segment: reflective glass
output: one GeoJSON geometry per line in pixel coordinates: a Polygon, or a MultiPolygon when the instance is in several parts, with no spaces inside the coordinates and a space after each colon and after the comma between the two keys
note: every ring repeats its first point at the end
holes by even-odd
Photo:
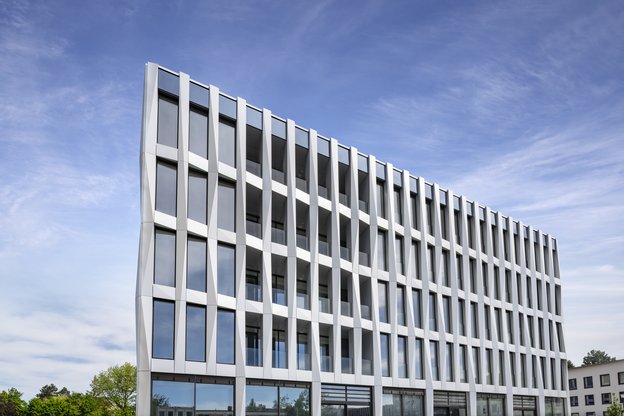
{"type": "Polygon", "coordinates": [[[278,406],[277,386],[258,386],[246,385],[246,406],[245,410],[247,415],[253,415],[255,414],[265,416],[277,415],[278,411],[277,404],[278,406]]]}
{"type": "Polygon", "coordinates": [[[178,106],[177,102],[164,97],[159,97],[158,102],[158,114],[157,137],[157,143],[177,148],[178,136],[178,106]]]}
{"type": "Polygon", "coordinates": [[[208,118],[206,113],[192,109],[190,110],[189,127],[189,151],[194,153],[204,158],[208,158],[208,118]]]}
{"type": "Polygon", "coordinates": [[[173,414],[177,410],[188,410],[193,408],[194,404],[194,383],[188,382],[182,382],[153,380],[152,383],[152,416],[173,414]]]}
{"type": "Polygon", "coordinates": [[[174,303],[166,301],[154,300],[153,307],[153,358],[173,359],[174,351],[174,303]]]}
{"type": "Polygon", "coordinates": [[[217,363],[234,364],[234,336],[235,314],[234,312],[225,310],[218,310],[217,317],[217,363]]]}
{"type": "Polygon", "coordinates": [[[188,197],[188,218],[192,219],[201,223],[206,224],[207,178],[206,174],[189,170],[188,197]]]}
{"type": "Polygon", "coordinates": [[[388,318],[387,285],[385,282],[379,282],[378,285],[379,312],[379,320],[382,322],[388,322],[388,318]]]}
{"type": "Polygon", "coordinates": [[[206,339],[206,307],[187,304],[186,319],[186,360],[191,361],[205,361],[206,339]]]}
{"type": "Polygon", "coordinates": [[[235,232],[235,215],[236,211],[235,200],[235,184],[225,181],[219,181],[218,190],[218,196],[217,200],[218,204],[218,228],[235,232]]]}
{"type": "Polygon", "coordinates": [[[419,379],[423,379],[422,356],[422,339],[416,338],[415,341],[414,358],[415,356],[415,378],[419,379]]]}
{"type": "Polygon", "coordinates": [[[198,383],[196,386],[196,416],[205,416],[218,414],[220,415],[227,414],[232,415],[234,407],[233,399],[234,397],[234,389],[232,385],[208,384],[202,384],[198,383]]]}
{"type": "Polygon", "coordinates": [[[271,134],[280,138],[285,139],[286,139],[286,123],[283,121],[273,118],[271,120],[271,134]]]}
{"type": "Polygon", "coordinates": [[[221,294],[231,296],[235,296],[234,281],[235,283],[235,248],[232,246],[220,244],[218,245],[217,256],[218,267],[217,274],[217,279],[218,293],[221,294]]]}
{"type": "Polygon", "coordinates": [[[401,416],[401,396],[397,394],[383,394],[383,407],[382,412],[383,416],[401,416]]]}
{"type": "Polygon", "coordinates": [[[177,170],[175,166],[171,164],[162,162],[157,162],[156,173],[156,210],[176,217],[177,185],[177,170]]]}
{"type": "Polygon", "coordinates": [[[235,132],[235,126],[231,123],[224,120],[219,120],[219,142],[218,151],[219,155],[218,160],[233,167],[236,167],[235,156],[236,147],[235,132]]]}
{"type": "Polygon", "coordinates": [[[194,103],[198,104],[204,107],[209,107],[209,91],[208,89],[197,84],[190,82],[190,101],[194,103]]]}
{"type": "Polygon", "coordinates": [[[307,416],[310,414],[309,395],[309,390],[305,388],[283,387],[279,387],[279,396],[280,415],[295,416],[307,416]]]}
{"type": "Polygon", "coordinates": [[[179,95],[179,77],[169,72],[159,68],[158,73],[158,88],[162,90],[166,91],[175,95],[179,95]]]}
{"type": "Polygon", "coordinates": [[[423,405],[423,396],[417,395],[403,395],[403,416],[424,416],[423,405]]]}
{"type": "Polygon", "coordinates": [[[219,98],[219,113],[225,115],[233,119],[237,119],[237,110],[236,101],[226,96],[220,95],[219,98]]]}
{"type": "Polygon", "coordinates": [[[157,284],[173,287],[175,286],[175,254],[176,236],[175,232],[167,231],[160,229],[155,229],[155,236],[154,261],[154,283],[157,284]]]}
{"type": "Polygon", "coordinates": [[[253,108],[247,106],[246,111],[246,115],[247,121],[246,119],[247,124],[261,130],[262,128],[262,112],[253,108]]]}
{"type": "Polygon", "coordinates": [[[381,358],[382,376],[390,376],[390,352],[389,354],[390,347],[389,342],[390,342],[388,334],[380,334],[381,348],[381,358]]]}
{"type": "Polygon", "coordinates": [[[187,262],[187,289],[191,289],[203,292],[206,292],[206,240],[189,237],[188,239],[187,262]]]}

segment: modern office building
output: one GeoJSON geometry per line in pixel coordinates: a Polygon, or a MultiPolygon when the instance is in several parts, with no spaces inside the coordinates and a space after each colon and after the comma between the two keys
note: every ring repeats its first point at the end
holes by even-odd
{"type": "Polygon", "coordinates": [[[475,415],[564,415],[567,407],[567,363],[562,331],[561,287],[556,239],[531,227],[343,144],[219,91],[218,87],[205,85],[151,63],[146,66],[141,149],[141,231],[137,286],[138,414],[163,416],[222,415],[475,415]]]}
{"type": "Polygon", "coordinates": [[[618,360],[612,362],[583,367],[574,368],[568,369],[569,396],[571,413],[572,416],[603,416],[609,406],[612,402],[614,397],[618,399],[620,403],[624,403],[624,360],[618,360]]]}

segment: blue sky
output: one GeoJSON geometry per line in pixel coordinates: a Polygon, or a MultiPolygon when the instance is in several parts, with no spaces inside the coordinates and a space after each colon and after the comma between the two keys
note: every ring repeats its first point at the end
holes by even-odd
{"type": "Polygon", "coordinates": [[[550,233],[559,239],[567,350],[577,365],[588,350],[597,348],[624,359],[624,307],[624,3],[617,1],[444,2],[440,1],[209,1],[35,2],[0,0],[0,390],[13,385],[31,396],[50,381],[75,390],[85,390],[94,374],[108,366],[134,360],[134,298],[139,230],[139,142],[144,63],[153,61],[206,83],[332,137],[550,233]]]}

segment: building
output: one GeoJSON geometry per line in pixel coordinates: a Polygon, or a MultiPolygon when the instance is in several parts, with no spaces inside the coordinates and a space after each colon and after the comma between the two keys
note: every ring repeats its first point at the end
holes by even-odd
{"type": "Polygon", "coordinates": [[[550,236],[409,173],[295,124],[208,86],[150,63],[146,66],[141,153],[141,231],[137,286],[138,414],[172,416],[220,414],[231,415],[404,415],[564,415],[567,405],[567,362],[562,334],[561,291],[556,240],[550,236]]]}
{"type": "Polygon", "coordinates": [[[584,367],[572,368],[568,369],[568,375],[570,407],[572,416],[600,416],[604,415],[608,407],[612,402],[614,394],[620,403],[624,403],[624,360],[618,360],[612,362],[584,367]]]}

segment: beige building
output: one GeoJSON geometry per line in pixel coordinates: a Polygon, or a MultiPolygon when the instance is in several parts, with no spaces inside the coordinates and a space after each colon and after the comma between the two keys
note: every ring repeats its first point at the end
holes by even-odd
{"type": "Polygon", "coordinates": [[[569,369],[569,389],[571,416],[602,416],[612,402],[614,393],[621,403],[624,401],[624,359],[607,363],[583,367],[569,369]]]}

